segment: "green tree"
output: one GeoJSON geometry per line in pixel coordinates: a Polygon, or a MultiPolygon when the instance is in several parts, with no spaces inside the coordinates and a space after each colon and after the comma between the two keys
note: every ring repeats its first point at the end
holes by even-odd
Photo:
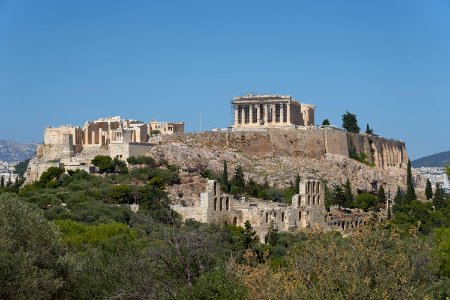
{"type": "Polygon", "coordinates": [[[244,191],[245,187],[245,178],[242,167],[239,165],[238,165],[235,170],[235,173],[232,179],[232,185],[237,188],[237,191],[240,192],[244,191]]]}
{"type": "Polygon", "coordinates": [[[275,246],[277,243],[279,239],[279,236],[278,229],[276,224],[272,219],[269,226],[269,229],[267,235],[267,243],[273,246],[275,246]]]}
{"type": "Polygon", "coordinates": [[[351,207],[352,204],[354,200],[353,194],[352,193],[351,184],[348,178],[347,178],[346,182],[344,186],[344,189],[345,201],[343,205],[343,206],[347,208],[351,207]]]}
{"type": "Polygon", "coordinates": [[[425,193],[427,200],[429,200],[433,198],[433,192],[431,183],[429,179],[427,179],[426,184],[425,193]]]}
{"type": "Polygon", "coordinates": [[[253,245],[255,241],[254,242],[255,233],[249,220],[246,220],[246,221],[244,224],[243,240],[243,244],[245,249],[250,249],[253,245]]]}
{"type": "Polygon", "coordinates": [[[327,119],[326,119],[322,122],[322,126],[330,126],[330,121],[327,119]]]}
{"type": "Polygon", "coordinates": [[[356,197],[353,203],[352,204],[353,207],[365,210],[366,211],[370,208],[374,207],[376,205],[377,201],[377,197],[369,193],[365,192],[358,195],[356,197]]]}
{"type": "Polygon", "coordinates": [[[222,181],[223,187],[224,185],[226,189],[225,192],[229,192],[229,188],[228,171],[227,162],[225,159],[223,163],[222,181]]]}
{"type": "Polygon", "coordinates": [[[415,192],[414,184],[413,181],[411,168],[411,164],[410,160],[408,160],[407,169],[407,190],[404,198],[406,203],[412,203],[410,202],[417,199],[415,192]]]}
{"type": "Polygon", "coordinates": [[[91,162],[93,165],[99,168],[100,173],[104,173],[107,172],[107,173],[115,171],[114,170],[114,166],[113,161],[110,156],[106,156],[98,155],[100,156],[96,156],[91,162]]]}
{"type": "Polygon", "coordinates": [[[343,124],[342,127],[349,132],[358,133],[360,132],[360,129],[357,122],[356,115],[346,111],[346,112],[342,117],[343,124]]]}
{"type": "Polygon", "coordinates": [[[383,186],[380,186],[379,190],[378,188],[377,199],[377,204],[386,204],[386,196],[385,191],[383,186]]]}
{"type": "Polygon", "coordinates": [[[435,230],[435,250],[438,256],[440,266],[440,270],[443,275],[450,278],[450,228],[440,228],[435,230]]]}
{"type": "Polygon", "coordinates": [[[366,127],[366,131],[365,132],[366,134],[371,135],[374,133],[374,130],[369,127],[369,124],[367,124],[366,127]]]}
{"type": "Polygon", "coordinates": [[[58,184],[58,180],[63,173],[64,175],[65,170],[64,168],[54,167],[50,167],[49,169],[42,174],[39,180],[38,185],[41,187],[56,187],[58,184]]]}
{"type": "Polygon", "coordinates": [[[344,207],[346,202],[346,196],[343,190],[341,185],[335,185],[333,191],[333,199],[332,204],[337,205],[340,207],[344,207]]]}
{"type": "Polygon", "coordinates": [[[394,198],[394,203],[396,207],[402,206],[403,204],[403,198],[404,198],[400,187],[398,186],[397,190],[396,195],[394,198]]]}
{"type": "Polygon", "coordinates": [[[0,188],[4,188],[5,186],[5,180],[3,174],[0,179],[0,188]]]}
{"type": "Polygon", "coordinates": [[[297,173],[295,180],[295,184],[294,186],[296,193],[299,193],[300,185],[301,178],[299,174],[297,173]]]}
{"type": "Polygon", "coordinates": [[[0,200],[0,299],[64,299],[65,278],[63,276],[68,270],[62,256],[63,252],[59,242],[59,234],[55,227],[48,223],[39,211],[24,203],[10,194],[2,194],[0,200]]]}
{"type": "Polygon", "coordinates": [[[434,206],[436,210],[444,208],[446,199],[445,198],[445,194],[442,187],[438,184],[436,184],[436,186],[434,196],[432,200],[434,206]]]}

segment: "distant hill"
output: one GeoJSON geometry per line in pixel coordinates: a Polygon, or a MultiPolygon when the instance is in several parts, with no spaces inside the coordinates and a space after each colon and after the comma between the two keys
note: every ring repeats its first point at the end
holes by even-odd
{"type": "Polygon", "coordinates": [[[412,161],[411,163],[414,168],[427,167],[443,167],[450,163],[450,151],[447,151],[443,152],[428,156],[412,161]]]}
{"type": "Polygon", "coordinates": [[[0,140],[0,160],[7,162],[19,162],[27,159],[35,155],[36,151],[36,144],[24,144],[8,141],[0,140]]]}

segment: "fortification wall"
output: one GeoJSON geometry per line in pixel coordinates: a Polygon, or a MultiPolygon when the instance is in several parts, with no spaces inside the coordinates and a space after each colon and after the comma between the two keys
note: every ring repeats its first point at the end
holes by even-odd
{"type": "Polygon", "coordinates": [[[207,132],[191,134],[177,134],[162,137],[162,142],[181,141],[185,143],[199,143],[205,146],[212,147],[226,147],[236,149],[241,152],[254,157],[271,157],[276,154],[290,156],[310,157],[319,158],[326,154],[325,143],[322,130],[277,129],[269,129],[271,130],[255,131],[217,132],[207,132]]]}
{"type": "Polygon", "coordinates": [[[333,154],[348,157],[351,150],[357,155],[366,154],[368,162],[380,167],[405,167],[408,160],[404,142],[387,139],[381,137],[350,133],[339,129],[327,128],[306,127],[301,129],[283,128],[254,131],[210,132],[183,134],[176,134],[162,137],[162,143],[180,141],[187,144],[192,143],[214,148],[227,148],[234,149],[252,158],[268,158],[276,155],[283,156],[314,158],[320,159],[327,154],[333,154]]]}

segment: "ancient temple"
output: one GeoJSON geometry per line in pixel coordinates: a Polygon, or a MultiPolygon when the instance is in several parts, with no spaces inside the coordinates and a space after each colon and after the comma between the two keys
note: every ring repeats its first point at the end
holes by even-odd
{"type": "Polygon", "coordinates": [[[258,95],[250,94],[245,96],[233,97],[232,104],[234,112],[234,120],[233,129],[271,128],[284,127],[309,126],[314,126],[314,114],[315,106],[313,105],[300,103],[291,96],[287,95],[258,95]]]}

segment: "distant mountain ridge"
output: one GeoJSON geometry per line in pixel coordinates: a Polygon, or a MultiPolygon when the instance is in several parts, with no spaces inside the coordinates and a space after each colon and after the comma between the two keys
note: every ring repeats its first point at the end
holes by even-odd
{"type": "Polygon", "coordinates": [[[414,168],[427,167],[443,167],[450,164],[450,151],[444,151],[446,152],[442,152],[428,156],[412,161],[411,163],[414,168]]]}
{"type": "Polygon", "coordinates": [[[35,155],[36,151],[36,144],[26,144],[9,141],[0,140],[0,160],[11,163],[14,162],[19,162],[27,159],[35,155]]]}

